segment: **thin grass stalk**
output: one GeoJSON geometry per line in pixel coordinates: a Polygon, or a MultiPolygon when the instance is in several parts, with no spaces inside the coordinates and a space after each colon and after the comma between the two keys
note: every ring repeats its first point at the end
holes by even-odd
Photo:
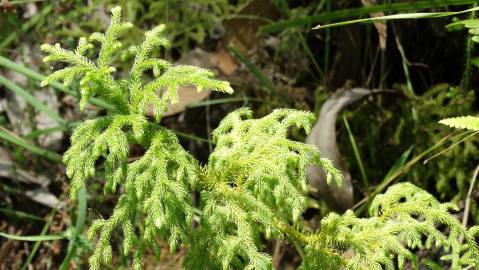
{"type": "Polygon", "coordinates": [[[348,122],[347,118],[343,114],[343,119],[348,135],[354,154],[357,163],[360,171],[361,177],[362,180],[366,191],[369,193],[369,182],[367,176],[361,156],[360,152],[355,139],[348,122]]]}
{"type": "Polygon", "coordinates": [[[330,21],[340,20],[357,17],[366,16],[371,13],[384,12],[407,12],[425,9],[452,6],[457,6],[477,3],[477,0],[437,0],[433,1],[429,0],[425,0],[421,1],[416,1],[377,5],[366,7],[338,10],[311,16],[307,16],[296,18],[289,20],[284,20],[266,25],[260,28],[260,34],[270,34],[280,32],[293,27],[305,27],[312,24],[324,23],[330,21]]]}
{"type": "MultiPolygon", "coordinates": [[[[471,87],[471,81],[472,65],[472,61],[473,57],[472,55],[474,48],[475,43],[472,39],[473,35],[469,34],[467,34],[466,47],[465,57],[466,56],[465,68],[463,76],[463,86],[465,91],[469,91],[471,87]]],[[[476,17],[476,11],[472,11],[470,15],[469,19],[475,19],[476,17]]],[[[473,4],[473,8],[477,7],[477,4],[473,4]]]]}

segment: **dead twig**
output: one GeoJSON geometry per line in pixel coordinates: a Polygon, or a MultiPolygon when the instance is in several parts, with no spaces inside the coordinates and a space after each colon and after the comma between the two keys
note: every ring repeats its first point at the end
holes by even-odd
{"type": "MultiPolygon", "coordinates": [[[[477,165],[472,176],[468,192],[466,197],[464,210],[464,214],[462,222],[462,224],[465,228],[466,227],[468,222],[470,206],[471,201],[472,193],[473,192],[477,177],[479,173],[479,165],[477,165]]],[[[463,241],[464,236],[462,234],[459,239],[459,243],[462,243],[463,241]]]]}
{"type": "Polygon", "coordinates": [[[272,259],[272,264],[274,268],[275,269],[279,269],[281,260],[281,241],[278,239],[276,239],[274,245],[274,249],[272,259]]]}

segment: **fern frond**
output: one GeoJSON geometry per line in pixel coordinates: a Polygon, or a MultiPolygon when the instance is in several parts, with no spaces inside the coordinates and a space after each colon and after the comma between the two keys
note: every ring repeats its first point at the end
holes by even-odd
{"type": "Polygon", "coordinates": [[[442,120],[439,123],[452,127],[457,128],[479,131],[479,117],[469,116],[464,116],[462,117],[450,118],[442,120]]]}

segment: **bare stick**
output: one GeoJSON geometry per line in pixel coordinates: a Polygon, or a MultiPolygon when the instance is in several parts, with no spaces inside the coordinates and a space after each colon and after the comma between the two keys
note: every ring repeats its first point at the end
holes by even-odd
{"type": "MultiPolygon", "coordinates": [[[[471,180],[467,196],[466,197],[465,203],[464,214],[462,224],[465,228],[466,227],[468,222],[469,212],[471,200],[472,193],[474,188],[479,171],[479,164],[475,169],[472,177],[471,180]]],[[[462,234],[458,242],[462,243],[463,239],[464,236],[462,234]]]]}

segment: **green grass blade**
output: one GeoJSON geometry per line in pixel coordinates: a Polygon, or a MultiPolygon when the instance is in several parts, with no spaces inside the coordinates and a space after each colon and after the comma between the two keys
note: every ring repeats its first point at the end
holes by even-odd
{"type": "Polygon", "coordinates": [[[173,132],[180,137],[181,137],[203,143],[211,143],[211,141],[205,138],[199,137],[192,134],[186,133],[185,133],[178,131],[174,130],[173,132]]]}
{"type": "Polygon", "coordinates": [[[445,269],[441,265],[434,261],[429,259],[424,259],[420,262],[422,262],[422,266],[426,266],[428,268],[426,269],[435,270],[441,270],[445,269]]]}
{"type": "MultiPolygon", "coordinates": [[[[324,48],[325,48],[323,56],[324,60],[324,65],[323,69],[326,73],[328,72],[330,67],[331,49],[331,42],[332,38],[331,31],[330,29],[327,29],[325,33],[324,44],[324,48]]],[[[331,0],[327,0],[326,5],[326,12],[329,13],[331,12],[331,0]]]]}
{"type": "Polygon", "coordinates": [[[395,162],[386,175],[383,179],[383,181],[387,180],[387,179],[391,178],[391,176],[397,173],[404,165],[410,155],[411,151],[412,153],[413,146],[412,146],[404,152],[396,162],[395,162]]]}
{"type": "Polygon", "coordinates": [[[324,25],[320,25],[312,29],[323,29],[353,24],[360,23],[382,21],[394,20],[417,19],[422,19],[437,18],[442,17],[453,16],[462,14],[472,12],[479,10],[479,6],[475,8],[473,8],[461,11],[455,12],[433,12],[413,13],[397,14],[378,17],[374,17],[347,21],[324,25]]]}
{"type": "Polygon", "coordinates": [[[67,270],[70,264],[71,260],[75,257],[77,249],[78,249],[79,237],[82,233],[85,222],[86,216],[87,201],[86,198],[86,189],[84,185],[80,190],[78,196],[78,211],[75,229],[74,237],[70,240],[67,254],[59,270],[67,270]]]}
{"type": "Polygon", "coordinates": [[[422,1],[411,1],[399,3],[393,3],[380,5],[376,5],[358,8],[333,11],[311,16],[304,16],[288,20],[284,20],[263,26],[260,30],[260,34],[269,34],[279,32],[291,27],[307,27],[308,25],[322,23],[329,21],[339,20],[363,16],[368,16],[372,13],[383,12],[407,12],[424,9],[452,6],[467,5],[477,3],[477,0],[424,0],[422,1]]]}
{"type": "MultiPolygon", "coordinates": [[[[43,241],[36,241],[32,249],[22,267],[21,270],[26,270],[28,267],[30,263],[36,254],[36,253],[42,242],[43,241]]],[[[50,213],[46,221],[45,225],[44,225],[40,234],[40,236],[46,235],[47,232],[49,228],[57,210],[56,208],[53,208],[50,213]]]]}
{"type": "Polygon", "coordinates": [[[251,101],[256,102],[263,102],[263,100],[257,98],[245,97],[234,97],[230,98],[226,98],[214,99],[203,101],[195,102],[188,106],[188,108],[194,108],[220,104],[238,102],[242,102],[247,103],[251,101]]]}
{"type": "Polygon", "coordinates": [[[86,197],[87,197],[86,189],[84,185],[80,190],[78,196],[78,212],[76,224],[76,229],[78,233],[82,233],[86,218],[87,201],[86,197]]]}
{"type": "MultiPolygon", "coordinates": [[[[465,63],[465,68],[464,68],[462,84],[465,91],[469,91],[471,88],[472,63],[472,56],[475,50],[475,43],[472,39],[476,36],[474,35],[469,33],[467,36],[466,45],[466,50],[465,54],[466,58],[465,63]]],[[[476,11],[472,11],[470,15],[469,20],[475,21],[476,17],[476,11]]],[[[477,3],[476,5],[475,3],[473,7],[477,7],[477,3]]]]}
{"type": "Polygon", "coordinates": [[[11,5],[26,4],[28,3],[43,2],[47,0],[12,0],[14,1],[10,1],[9,4],[11,5]]]}
{"type": "Polygon", "coordinates": [[[1,207],[0,208],[0,213],[16,218],[21,219],[26,219],[36,221],[44,221],[44,219],[38,216],[24,212],[7,208],[1,207]]]}
{"type": "Polygon", "coordinates": [[[66,236],[62,235],[42,235],[26,236],[22,236],[9,234],[1,232],[0,231],[0,236],[6,238],[14,240],[23,241],[37,242],[38,241],[49,241],[66,239],[66,236]]]}
{"type": "Polygon", "coordinates": [[[32,144],[20,137],[2,127],[0,127],[0,138],[22,147],[36,155],[42,156],[53,161],[60,162],[62,161],[62,157],[58,154],[39,147],[32,144]]]}
{"type": "Polygon", "coordinates": [[[353,135],[346,117],[343,114],[343,120],[348,133],[349,139],[357,162],[361,175],[362,180],[366,190],[369,194],[369,183],[361,156],[355,140],[354,135],[353,135]]]}
{"type": "Polygon", "coordinates": [[[0,84],[4,86],[15,94],[23,98],[32,106],[37,110],[44,113],[61,125],[65,125],[67,122],[60,115],[38,100],[33,96],[25,90],[16,84],[12,82],[0,74],[0,84]]]}
{"type": "Polygon", "coordinates": [[[64,126],[57,126],[43,129],[35,130],[25,135],[24,136],[25,139],[29,140],[34,139],[38,137],[43,135],[47,135],[52,133],[60,131],[64,131],[69,132],[71,127],[78,125],[79,124],[72,125],[72,123],[69,123],[68,127],[64,126]]]}

